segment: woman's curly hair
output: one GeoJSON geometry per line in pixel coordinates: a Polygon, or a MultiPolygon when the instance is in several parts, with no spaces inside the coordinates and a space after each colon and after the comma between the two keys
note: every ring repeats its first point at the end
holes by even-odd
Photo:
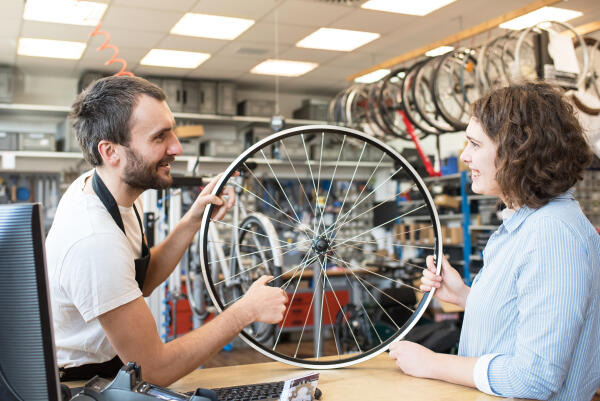
{"type": "Polygon", "coordinates": [[[585,168],[592,162],[592,154],[572,106],[558,89],[546,83],[525,83],[495,90],[477,100],[472,106],[473,116],[482,126],[485,132],[497,146],[497,151],[495,164],[497,169],[496,179],[508,207],[523,206],[538,208],[546,204],[553,198],[565,192],[581,179],[585,168]]]}

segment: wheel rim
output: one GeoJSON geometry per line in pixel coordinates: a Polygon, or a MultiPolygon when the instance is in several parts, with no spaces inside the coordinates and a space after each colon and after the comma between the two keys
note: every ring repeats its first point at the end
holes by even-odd
{"type": "MultiPolygon", "coordinates": [[[[356,247],[361,237],[379,227],[365,229],[353,238],[342,235],[351,235],[350,224],[356,218],[358,207],[369,199],[373,199],[376,191],[364,187],[353,203],[346,203],[349,191],[342,191],[343,200],[336,217],[329,224],[324,213],[319,214],[319,202],[323,204],[323,210],[334,203],[331,187],[338,182],[350,182],[349,189],[355,180],[368,182],[377,173],[385,172],[384,167],[392,170],[395,176],[411,179],[410,189],[423,197],[419,206],[410,206],[410,211],[397,212],[388,223],[400,218],[415,217],[415,213],[420,210],[426,214],[418,218],[427,222],[414,231],[430,230],[432,242],[430,247],[411,245],[397,241],[393,244],[403,249],[413,249],[435,255],[438,273],[441,267],[442,244],[438,215],[426,186],[416,172],[400,154],[380,141],[355,130],[330,126],[309,126],[289,129],[268,137],[254,145],[232,162],[215,187],[213,194],[217,194],[229,183],[233,173],[249,161],[263,159],[259,172],[255,173],[256,181],[267,183],[266,175],[259,175],[270,173],[284,194],[282,177],[300,184],[297,192],[298,198],[305,197],[314,216],[309,225],[303,223],[289,198],[285,195],[288,205],[276,204],[276,198],[261,198],[262,202],[270,204],[271,220],[290,225],[295,219],[299,228],[308,238],[297,240],[295,246],[300,250],[300,243],[310,243],[310,247],[298,263],[282,267],[293,272],[291,278],[282,285],[290,294],[291,304],[298,293],[299,277],[308,269],[309,261],[322,263],[315,270],[319,274],[317,281],[333,294],[333,298],[324,292],[321,304],[321,324],[313,325],[312,331],[334,338],[333,324],[329,325],[323,323],[329,313],[329,322],[333,322],[335,317],[330,313],[341,310],[343,306],[335,294],[330,275],[323,262],[331,261],[340,266],[344,276],[340,276],[338,282],[362,287],[373,299],[376,304],[382,285],[398,285],[413,288],[412,283],[408,284],[394,278],[394,270],[390,273],[362,268],[364,260],[352,261],[340,256],[342,249],[356,247]],[[364,147],[356,161],[340,160],[350,142],[362,142],[364,147]],[[338,140],[336,149],[337,159],[333,162],[323,159],[325,136],[338,140]],[[293,161],[286,147],[295,140],[299,140],[305,151],[305,160],[293,161]],[[276,142],[282,147],[284,155],[281,160],[269,160],[266,155],[276,142]],[[306,142],[313,137],[314,147],[321,150],[313,160],[308,156],[306,142]],[[370,152],[377,151],[372,161],[364,161],[363,157],[368,146],[370,152]],[[321,185],[324,180],[331,180],[331,185],[326,193],[321,185]],[[309,195],[313,190],[317,195],[311,200],[309,195]],[[302,173],[307,170],[310,175],[305,179],[302,173]]],[[[309,341],[301,334],[295,351],[282,350],[282,343],[278,343],[283,329],[278,327],[274,346],[262,344],[245,331],[240,334],[243,340],[255,349],[275,360],[306,368],[333,368],[351,365],[372,357],[386,350],[389,344],[404,337],[416,323],[430,303],[433,292],[423,294],[421,301],[413,309],[409,305],[410,316],[406,321],[396,322],[396,332],[387,339],[379,338],[377,342],[364,350],[360,348],[358,353],[340,355],[337,342],[331,358],[316,357],[298,349],[310,347],[309,341]]],[[[221,311],[228,306],[219,297],[219,292],[211,271],[213,263],[208,257],[209,227],[226,224],[209,219],[214,207],[210,204],[205,211],[200,232],[202,269],[209,293],[217,309],[221,311]]],[[[383,204],[378,201],[370,208],[364,214],[383,204]]],[[[289,251],[282,240],[283,255],[289,251]]],[[[313,290],[311,304],[314,300],[319,290],[313,290]]],[[[310,332],[305,320],[302,330],[310,332]]],[[[388,262],[399,261],[390,255],[388,262]]],[[[313,313],[310,306],[306,319],[313,313]]],[[[284,323],[290,311],[288,306],[284,323]]],[[[424,263],[417,268],[424,269],[424,263]]],[[[394,200],[399,194],[393,193],[394,200]]],[[[254,192],[246,190],[256,196],[254,192]]]]}

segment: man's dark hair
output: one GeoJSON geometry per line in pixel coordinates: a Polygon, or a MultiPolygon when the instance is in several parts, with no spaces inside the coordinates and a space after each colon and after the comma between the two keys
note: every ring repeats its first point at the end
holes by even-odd
{"type": "Polygon", "coordinates": [[[592,154],[572,106],[566,99],[560,89],[545,83],[525,83],[495,90],[479,99],[472,105],[473,117],[477,119],[485,132],[497,146],[497,151],[495,163],[497,168],[496,179],[508,207],[523,206],[539,208],[566,191],[583,178],[583,172],[592,160],[592,154]]]}
{"type": "Polygon", "coordinates": [[[75,130],[77,138],[86,160],[93,166],[98,166],[102,164],[102,159],[98,151],[98,145],[100,141],[105,140],[125,146],[129,145],[130,137],[130,120],[132,112],[141,95],[147,95],[160,101],[166,100],[166,96],[162,89],[142,78],[125,76],[110,76],[93,82],[77,96],[69,116],[75,130]]]}

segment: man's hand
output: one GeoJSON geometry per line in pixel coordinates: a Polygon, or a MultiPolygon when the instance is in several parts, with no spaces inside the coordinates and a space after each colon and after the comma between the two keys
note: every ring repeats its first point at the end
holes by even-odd
{"type": "Polygon", "coordinates": [[[284,290],[268,286],[267,283],[274,278],[271,276],[262,276],[254,282],[243,297],[236,303],[238,307],[242,308],[246,317],[250,323],[255,322],[259,322],[273,324],[279,323],[283,318],[286,307],[288,301],[288,297],[284,290]]]}
{"type": "MultiPolygon", "coordinates": [[[[209,182],[202,190],[189,211],[191,217],[196,220],[200,220],[201,219],[205,209],[209,204],[215,205],[211,217],[214,220],[220,220],[225,216],[226,212],[234,206],[236,198],[233,188],[226,186],[219,195],[210,194],[224,173],[220,173],[209,182]]],[[[237,172],[234,176],[239,175],[237,172]]]]}
{"type": "Polygon", "coordinates": [[[423,378],[431,378],[431,372],[429,368],[435,363],[435,353],[427,348],[415,343],[407,341],[400,341],[391,344],[389,356],[392,358],[396,359],[396,365],[407,375],[423,378]]]}

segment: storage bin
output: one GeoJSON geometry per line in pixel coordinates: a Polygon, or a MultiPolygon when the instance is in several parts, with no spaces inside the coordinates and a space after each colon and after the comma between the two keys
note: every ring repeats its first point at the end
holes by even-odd
{"type": "Polygon", "coordinates": [[[18,134],[13,132],[0,132],[0,150],[10,150],[8,151],[17,150],[18,148],[18,134]]]}
{"type": "Polygon", "coordinates": [[[222,82],[217,83],[217,114],[226,115],[235,115],[236,111],[236,106],[235,91],[236,87],[234,83],[222,82]]]}
{"type": "Polygon", "coordinates": [[[217,157],[228,158],[235,158],[241,154],[243,150],[243,145],[242,141],[228,140],[207,140],[209,141],[202,142],[200,146],[201,154],[203,156],[217,157]]]}
{"type": "Polygon", "coordinates": [[[267,100],[248,99],[242,101],[238,103],[237,108],[237,114],[245,116],[255,116],[270,117],[275,114],[275,101],[267,100]]]}
{"type": "Polygon", "coordinates": [[[293,111],[293,118],[298,119],[318,120],[323,121],[328,121],[328,115],[329,103],[315,100],[311,99],[304,99],[301,107],[293,111]]]}
{"type": "Polygon", "coordinates": [[[56,151],[55,142],[55,135],[50,133],[19,133],[18,148],[20,150],[47,151],[56,151]]]}

